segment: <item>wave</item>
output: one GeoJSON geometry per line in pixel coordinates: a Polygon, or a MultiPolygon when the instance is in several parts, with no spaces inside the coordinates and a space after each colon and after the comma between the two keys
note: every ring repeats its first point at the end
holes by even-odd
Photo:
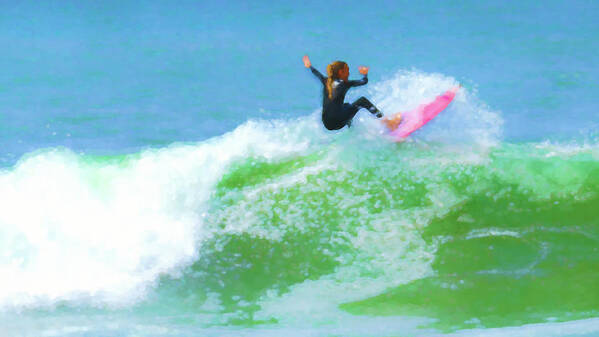
{"type": "Polygon", "coordinates": [[[109,157],[80,156],[67,149],[46,149],[27,155],[14,167],[0,173],[0,198],[3,210],[0,216],[0,230],[2,241],[0,269],[6,277],[0,295],[0,304],[23,305],[74,299],[87,296],[96,303],[124,304],[141,298],[161,273],[174,273],[197,257],[197,242],[205,235],[202,221],[211,192],[228,165],[255,152],[266,159],[296,153],[306,146],[302,140],[289,135],[272,133],[269,129],[288,127],[280,122],[264,123],[249,122],[227,135],[198,144],[178,144],[162,149],[149,149],[137,154],[109,157]]]}
{"type": "MultiPolygon", "coordinates": [[[[445,329],[501,326],[542,321],[546,319],[564,320],[596,316],[593,284],[599,262],[595,250],[598,236],[595,210],[599,204],[599,147],[589,144],[583,146],[542,143],[513,144],[501,142],[501,116],[463,89],[449,108],[432,123],[405,143],[395,144],[381,136],[382,128],[366,114],[360,115],[351,130],[329,133],[321,127],[317,113],[295,120],[249,121],[229,133],[200,143],[178,144],[127,155],[104,157],[76,154],[67,149],[45,149],[26,155],[13,167],[0,171],[0,275],[0,309],[52,308],[59,304],[111,309],[139,307],[200,312],[208,317],[206,323],[241,324],[317,322],[332,322],[348,315],[416,315],[437,318],[436,328],[445,329]],[[456,295],[460,298],[461,314],[451,313],[456,295]],[[563,282],[576,283],[578,288],[560,288],[563,282]],[[521,292],[511,297],[505,295],[511,288],[521,292]],[[487,313],[489,302],[498,304],[487,313]]],[[[455,84],[454,78],[414,71],[399,73],[374,87],[370,93],[385,111],[409,109],[455,84]]]]}

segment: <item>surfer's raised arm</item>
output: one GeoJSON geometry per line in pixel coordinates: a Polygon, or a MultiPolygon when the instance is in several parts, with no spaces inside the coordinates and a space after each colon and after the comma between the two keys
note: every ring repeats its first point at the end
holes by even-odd
{"type": "Polygon", "coordinates": [[[306,55],[304,55],[302,59],[306,68],[309,68],[314,75],[323,83],[327,80],[326,79],[318,70],[311,66],[311,63],[309,57],[306,55]]]}
{"type": "Polygon", "coordinates": [[[361,66],[358,67],[359,72],[363,75],[363,78],[361,80],[357,80],[347,81],[350,83],[348,83],[351,87],[360,86],[364,85],[368,83],[368,76],[367,78],[369,67],[361,66]]]}

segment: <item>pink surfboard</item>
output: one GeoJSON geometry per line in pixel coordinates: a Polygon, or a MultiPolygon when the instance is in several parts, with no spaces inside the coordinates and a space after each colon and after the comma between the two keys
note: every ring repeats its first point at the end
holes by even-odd
{"type": "Polygon", "coordinates": [[[399,112],[384,120],[383,121],[390,130],[390,134],[394,139],[396,141],[402,141],[412,133],[422,127],[434,118],[451,103],[460,87],[456,86],[435,98],[432,102],[420,105],[416,108],[407,112],[399,112]]]}

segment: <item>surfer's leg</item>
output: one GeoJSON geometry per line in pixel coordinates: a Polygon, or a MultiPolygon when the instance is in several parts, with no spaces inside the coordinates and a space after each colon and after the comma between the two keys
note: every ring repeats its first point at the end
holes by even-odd
{"type": "Polygon", "coordinates": [[[343,116],[343,120],[345,120],[344,124],[348,126],[349,127],[351,127],[352,120],[358,111],[360,107],[357,107],[352,104],[344,103],[342,111],[343,116]]]}
{"type": "Polygon", "coordinates": [[[377,116],[375,117],[381,118],[382,114],[377,107],[366,98],[362,96],[352,103],[352,106],[356,107],[357,109],[361,108],[365,108],[372,114],[377,116]]]}

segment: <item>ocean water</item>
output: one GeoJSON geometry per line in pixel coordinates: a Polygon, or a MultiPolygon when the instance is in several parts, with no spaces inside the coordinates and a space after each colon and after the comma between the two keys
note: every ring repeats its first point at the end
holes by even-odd
{"type": "Polygon", "coordinates": [[[599,89],[599,3],[593,1],[445,2],[372,1],[290,2],[111,1],[47,2],[21,1],[0,3],[0,246],[0,336],[599,336],[599,125],[597,121],[599,89]],[[449,108],[402,144],[390,142],[376,119],[360,111],[351,129],[329,132],[319,122],[320,85],[300,62],[305,53],[322,72],[331,60],[347,60],[354,78],[359,64],[370,65],[369,85],[350,90],[349,101],[365,94],[386,113],[411,109],[459,83],[464,85],[449,108]]]}

